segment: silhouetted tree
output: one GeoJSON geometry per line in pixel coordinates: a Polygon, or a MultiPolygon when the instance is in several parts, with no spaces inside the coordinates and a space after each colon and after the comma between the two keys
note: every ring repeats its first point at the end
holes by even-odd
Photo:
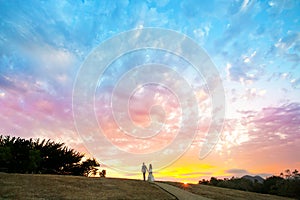
{"type": "Polygon", "coordinates": [[[278,190],[281,184],[283,183],[284,179],[282,177],[276,176],[270,176],[272,177],[268,177],[264,182],[263,191],[265,193],[273,194],[277,194],[278,192],[278,190]]]}
{"type": "Polygon", "coordinates": [[[212,177],[209,182],[205,180],[199,181],[199,184],[207,184],[222,187],[234,189],[243,190],[254,192],[271,194],[295,198],[300,199],[300,177],[299,173],[297,169],[292,172],[289,170],[285,170],[285,174],[281,173],[280,176],[273,176],[266,178],[261,184],[257,181],[252,181],[248,179],[242,178],[237,178],[233,177],[229,179],[224,178],[223,180],[212,177]]]}
{"type": "Polygon", "coordinates": [[[214,177],[211,177],[210,181],[209,182],[210,185],[217,186],[220,181],[223,181],[221,180],[220,180],[214,177]]]}
{"type": "Polygon", "coordinates": [[[70,149],[64,146],[64,143],[56,143],[52,141],[43,139],[44,140],[37,139],[34,141],[31,139],[27,140],[25,139],[0,135],[0,171],[6,172],[17,173],[37,173],[60,174],[83,175],[88,176],[91,172],[96,174],[98,169],[96,167],[100,166],[98,162],[94,159],[88,159],[85,161],[81,161],[84,155],[72,149],[70,149]]]}
{"type": "Polygon", "coordinates": [[[295,178],[300,178],[299,176],[300,176],[299,172],[296,168],[292,173],[292,176],[295,178]]]}
{"type": "Polygon", "coordinates": [[[288,169],[285,170],[286,174],[286,176],[285,174],[286,178],[290,178],[291,176],[291,171],[288,169]]]}
{"type": "Polygon", "coordinates": [[[204,179],[201,180],[200,179],[198,183],[201,184],[208,185],[209,183],[209,181],[204,179]]]}
{"type": "Polygon", "coordinates": [[[100,164],[94,159],[89,159],[87,160],[83,162],[82,162],[81,166],[83,169],[83,175],[86,176],[90,176],[88,175],[92,174],[96,175],[98,169],[96,167],[100,166],[100,164]]]}
{"type": "Polygon", "coordinates": [[[106,177],[106,170],[103,170],[99,173],[100,177],[106,177]]]}

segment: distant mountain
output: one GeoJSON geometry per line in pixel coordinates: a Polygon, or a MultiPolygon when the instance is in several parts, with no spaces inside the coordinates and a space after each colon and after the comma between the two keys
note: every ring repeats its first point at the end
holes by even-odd
{"type": "Polygon", "coordinates": [[[254,176],[246,175],[241,178],[246,179],[247,179],[253,182],[254,184],[254,182],[263,183],[264,181],[264,179],[260,176],[254,176]]]}

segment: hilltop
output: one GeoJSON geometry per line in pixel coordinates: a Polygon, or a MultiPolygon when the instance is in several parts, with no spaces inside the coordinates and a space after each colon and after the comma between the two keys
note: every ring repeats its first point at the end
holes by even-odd
{"type": "Polygon", "coordinates": [[[242,178],[247,179],[254,183],[254,182],[263,183],[264,181],[264,179],[260,176],[257,175],[257,176],[244,175],[242,178]]]}
{"type": "Polygon", "coordinates": [[[54,175],[24,174],[12,174],[0,173],[0,199],[75,199],[166,199],[164,200],[173,199],[171,195],[161,190],[155,185],[144,181],[127,179],[105,178],[90,178],[82,176],[54,175]]]}

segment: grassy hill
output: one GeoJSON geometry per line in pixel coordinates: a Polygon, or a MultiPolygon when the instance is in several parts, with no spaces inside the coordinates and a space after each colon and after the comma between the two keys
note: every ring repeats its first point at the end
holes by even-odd
{"type": "MultiPolygon", "coordinates": [[[[154,184],[153,184],[139,180],[108,178],[91,178],[75,176],[49,175],[25,174],[12,174],[0,173],[0,199],[164,199],[166,200],[175,198],[154,184]]],[[[252,199],[259,200],[266,199],[283,200],[288,198],[274,196],[241,191],[196,184],[194,185],[184,185],[180,183],[170,182],[166,182],[168,183],[208,198],[217,199],[252,199]]]]}
{"type": "Polygon", "coordinates": [[[266,194],[262,194],[258,193],[244,191],[231,189],[212,186],[207,185],[195,184],[186,184],[175,182],[164,182],[169,184],[180,188],[188,191],[202,196],[205,197],[213,199],[218,199],[222,200],[224,199],[245,200],[291,200],[291,198],[284,197],[266,194]]]}
{"type": "Polygon", "coordinates": [[[138,180],[137,180],[106,178],[92,178],[77,176],[48,175],[26,174],[12,174],[0,173],[0,199],[166,199],[164,200],[175,199],[171,195],[161,190],[154,184],[138,180]]]}

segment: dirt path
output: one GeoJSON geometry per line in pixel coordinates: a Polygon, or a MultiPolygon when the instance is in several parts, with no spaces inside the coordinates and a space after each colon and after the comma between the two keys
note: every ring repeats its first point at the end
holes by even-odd
{"type": "Polygon", "coordinates": [[[168,184],[157,182],[154,183],[164,190],[168,192],[174,196],[177,197],[178,200],[209,200],[209,198],[203,197],[192,193],[179,188],[168,184]]]}

